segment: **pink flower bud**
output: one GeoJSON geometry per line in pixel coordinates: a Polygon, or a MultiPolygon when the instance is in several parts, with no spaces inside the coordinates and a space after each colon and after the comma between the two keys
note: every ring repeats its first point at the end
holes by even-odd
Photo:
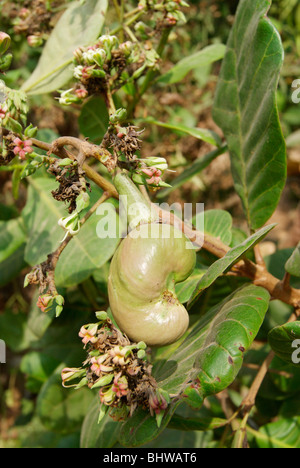
{"type": "Polygon", "coordinates": [[[50,295],[46,294],[42,296],[39,296],[37,303],[37,307],[39,307],[40,308],[42,312],[46,312],[48,307],[50,306],[52,301],[53,301],[53,297],[50,295]]]}
{"type": "Polygon", "coordinates": [[[13,142],[15,146],[14,151],[13,149],[14,154],[19,156],[20,159],[24,160],[26,155],[32,153],[33,150],[31,146],[32,145],[32,141],[31,140],[27,140],[23,141],[18,137],[16,138],[15,138],[13,142]]]}
{"type": "Polygon", "coordinates": [[[40,47],[43,43],[43,39],[39,36],[33,35],[31,35],[27,37],[27,41],[29,46],[34,48],[36,47],[40,47]]]}
{"type": "Polygon", "coordinates": [[[4,110],[0,105],[0,120],[4,119],[6,116],[6,110],[4,110]]]}
{"type": "Polygon", "coordinates": [[[0,31],[0,55],[2,55],[6,52],[9,47],[11,43],[11,39],[9,35],[4,32],[0,31]]]}

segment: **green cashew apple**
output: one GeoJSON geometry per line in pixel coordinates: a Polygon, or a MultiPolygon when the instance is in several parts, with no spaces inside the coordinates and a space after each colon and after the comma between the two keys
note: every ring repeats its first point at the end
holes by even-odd
{"type": "MultiPolygon", "coordinates": [[[[178,340],[187,330],[189,323],[189,317],[185,308],[179,301],[175,292],[176,283],[184,281],[192,272],[195,266],[196,254],[191,242],[187,239],[183,233],[173,226],[150,221],[146,223],[143,209],[142,222],[136,226],[120,244],[111,262],[108,283],[109,302],[113,316],[118,326],[133,342],[143,341],[150,346],[162,346],[170,344],[178,340]]],[[[118,188],[120,194],[120,185],[115,184],[118,188]]],[[[140,201],[140,191],[137,195],[140,201]]],[[[128,178],[125,182],[128,186],[128,178]]]]}

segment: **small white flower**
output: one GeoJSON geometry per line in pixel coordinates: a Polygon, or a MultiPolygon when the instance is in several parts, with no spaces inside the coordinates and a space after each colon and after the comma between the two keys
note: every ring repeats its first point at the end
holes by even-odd
{"type": "Polygon", "coordinates": [[[59,103],[62,105],[71,105],[74,100],[70,99],[70,97],[73,97],[74,99],[74,95],[72,94],[73,88],[71,88],[67,90],[61,92],[61,95],[59,99],[59,103]]]}
{"type": "Polygon", "coordinates": [[[113,47],[117,47],[119,43],[118,39],[116,36],[108,35],[102,35],[99,39],[99,40],[103,45],[111,50],[113,47]]]}
{"type": "Polygon", "coordinates": [[[80,66],[76,66],[74,69],[73,75],[75,78],[80,80],[82,78],[82,74],[83,66],[79,65],[80,66]]]}
{"type": "Polygon", "coordinates": [[[60,242],[63,242],[69,234],[72,236],[77,235],[80,230],[81,226],[79,216],[79,215],[75,210],[69,217],[65,217],[61,218],[58,222],[59,227],[60,226],[67,231],[65,236],[63,240],[60,242]]]}

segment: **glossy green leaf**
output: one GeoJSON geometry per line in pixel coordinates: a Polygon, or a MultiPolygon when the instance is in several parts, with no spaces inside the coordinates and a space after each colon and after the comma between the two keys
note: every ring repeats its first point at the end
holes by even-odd
{"type": "Polygon", "coordinates": [[[243,242],[243,243],[231,249],[225,256],[221,258],[211,265],[207,272],[200,280],[189,302],[189,306],[191,306],[202,292],[210,286],[211,286],[216,279],[222,275],[227,271],[244,256],[247,251],[251,249],[269,233],[275,226],[275,224],[264,227],[261,229],[243,242]]]}
{"type": "Polygon", "coordinates": [[[99,97],[96,97],[91,99],[83,105],[78,122],[80,130],[84,137],[88,137],[92,142],[96,144],[100,144],[107,130],[109,122],[109,117],[108,113],[107,108],[103,99],[99,97]]]}
{"type": "Polygon", "coordinates": [[[300,277],[300,242],[297,247],[285,265],[285,268],[287,272],[294,276],[299,277],[300,277]]]}
{"type": "Polygon", "coordinates": [[[62,15],[52,32],[44,48],[38,64],[36,68],[28,80],[22,85],[22,90],[30,94],[39,94],[52,92],[62,87],[72,78],[73,72],[72,62],[73,62],[73,53],[78,47],[91,45],[99,36],[103,27],[108,4],[108,0],[90,0],[83,3],[79,1],[72,2],[68,9],[62,15]]]}
{"type": "Polygon", "coordinates": [[[281,419],[275,422],[273,422],[262,427],[257,431],[253,431],[248,428],[249,433],[254,433],[256,441],[260,449],[261,448],[300,448],[300,418],[298,417],[288,419],[281,419]]]}
{"type": "Polygon", "coordinates": [[[81,433],[81,440],[80,442],[81,448],[111,448],[118,442],[118,428],[120,424],[112,419],[107,413],[102,420],[98,424],[100,405],[99,395],[97,395],[90,406],[83,423],[81,433]]]}
{"type": "Polygon", "coordinates": [[[176,189],[180,187],[191,179],[195,176],[202,172],[205,168],[209,166],[210,163],[227,150],[227,146],[223,146],[218,149],[208,153],[202,157],[193,162],[191,166],[183,171],[179,176],[173,179],[171,187],[161,190],[157,194],[157,198],[165,198],[176,189]]]}
{"type": "MultiPolygon", "coordinates": [[[[26,247],[25,256],[27,262],[33,266],[46,260],[48,254],[57,249],[65,234],[64,230],[58,226],[58,221],[61,217],[66,216],[66,206],[62,203],[55,201],[51,195],[51,191],[58,187],[52,179],[42,178],[31,178],[27,204],[23,212],[23,217],[28,230],[29,240],[26,247]]],[[[56,283],[65,287],[71,286],[83,281],[110,259],[118,244],[118,229],[116,229],[117,238],[100,239],[97,235],[97,226],[102,217],[94,213],[81,229],[79,234],[75,236],[63,252],[58,262],[56,270],[56,283]]],[[[91,206],[101,197],[101,190],[94,186],[91,195],[91,206]]],[[[111,209],[108,216],[117,223],[117,217],[113,206],[109,204],[111,209]]]]}
{"type": "MultiPolygon", "coordinates": [[[[184,401],[199,408],[202,404],[205,397],[218,393],[229,386],[235,378],[242,365],[244,352],[248,350],[256,336],[261,325],[268,307],[269,295],[265,289],[252,285],[248,285],[235,292],[224,301],[209,311],[193,328],[185,340],[168,359],[161,359],[156,362],[153,369],[153,374],[157,381],[159,386],[173,396],[185,394],[184,401]],[[191,388],[191,384],[198,379],[199,385],[195,388],[191,388]]],[[[155,418],[151,417],[147,411],[139,410],[122,426],[119,440],[122,445],[129,446],[138,446],[149,442],[160,435],[170,421],[176,408],[175,404],[171,404],[162,422],[161,428],[157,428],[155,418]]]]}
{"type": "Polygon", "coordinates": [[[213,44],[181,60],[165,74],[161,76],[158,80],[159,83],[169,84],[168,85],[176,83],[182,80],[189,72],[202,66],[208,65],[212,63],[222,59],[224,56],[226,48],[223,44],[213,44]]]}
{"type": "Polygon", "coordinates": [[[269,342],[273,350],[279,358],[290,364],[297,365],[300,369],[300,322],[291,322],[274,328],[269,332],[268,337],[269,342]]]}
{"type": "MultiPolygon", "coordinates": [[[[204,233],[208,234],[219,239],[223,242],[228,245],[230,244],[232,236],[232,219],[231,214],[223,210],[208,210],[193,217],[193,226],[202,226],[202,231],[204,228],[204,233]]],[[[198,260],[195,269],[188,279],[183,282],[176,285],[176,295],[181,303],[186,303],[191,297],[199,281],[204,275],[209,267],[203,264],[198,260]]]]}
{"type": "Polygon", "coordinates": [[[243,287],[232,293],[229,297],[205,314],[194,327],[189,335],[167,362],[161,362],[156,365],[154,374],[162,388],[172,394],[179,394],[186,391],[191,382],[198,378],[200,382],[198,392],[201,399],[209,395],[218,393],[233,382],[242,364],[244,352],[249,349],[262,324],[269,302],[269,294],[265,289],[257,287],[251,284],[243,287]]]}
{"type": "Polygon", "coordinates": [[[252,229],[258,229],[270,218],[276,207],[286,180],[286,151],[284,139],[281,131],[276,104],[276,90],[283,59],[283,50],[279,34],[270,21],[266,18],[266,14],[271,4],[271,0],[241,0],[237,11],[235,23],[231,32],[217,87],[213,111],[214,120],[222,129],[227,140],[231,158],[232,171],[236,190],[241,198],[248,223],[252,229]]]}

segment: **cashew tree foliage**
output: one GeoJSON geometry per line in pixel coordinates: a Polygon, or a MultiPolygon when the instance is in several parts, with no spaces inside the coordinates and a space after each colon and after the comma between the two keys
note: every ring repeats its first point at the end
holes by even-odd
{"type": "Polygon", "coordinates": [[[5,437],[13,444],[12,430],[18,432],[16,446],[101,448],[124,447],[234,447],[300,447],[300,360],[296,349],[300,344],[300,266],[299,245],[265,255],[261,246],[271,239],[279,226],[271,220],[287,183],[286,143],[278,108],[278,85],[284,63],[284,46],[270,14],[271,0],[239,0],[228,23],[229,2],[222,2],[223,18],[213,18],[221,32],[203,39],[198,29],[208,27],[200,3],[181,0],[117,0],[53,1],[24,0],[0,4],[0,119],[1,127],[0,174],[3,191],[0,201],[0,285],[6,298],[0,316],[0,337],[7,345],[7,361],[0,387],[2,416],[15,412],[15,421],[5,437]],[[226,155],[230,158],[231,188],[239,202],[239,215],[208,203],[201,176],[226,155]],[[183,161],[173,157],[182,140],[202,149],[201,156],[183,161]],[[192,203],[194,209],[187,220],[180,209],[183,203],[192,203]],[[195,117],[203,109],[210,114],[202,128],[195,117]],[[20,382],[13,392],[7,385],[10,373],[20,382]],[[194,180],[203,188],[193,194],[194,180]],[[203,102],[209,88],[209,105],[203,102]],[[201,202],[205,211],[194,210],[201,202]],[[19,405],[12,403],[18,392],[19,405]]]}

